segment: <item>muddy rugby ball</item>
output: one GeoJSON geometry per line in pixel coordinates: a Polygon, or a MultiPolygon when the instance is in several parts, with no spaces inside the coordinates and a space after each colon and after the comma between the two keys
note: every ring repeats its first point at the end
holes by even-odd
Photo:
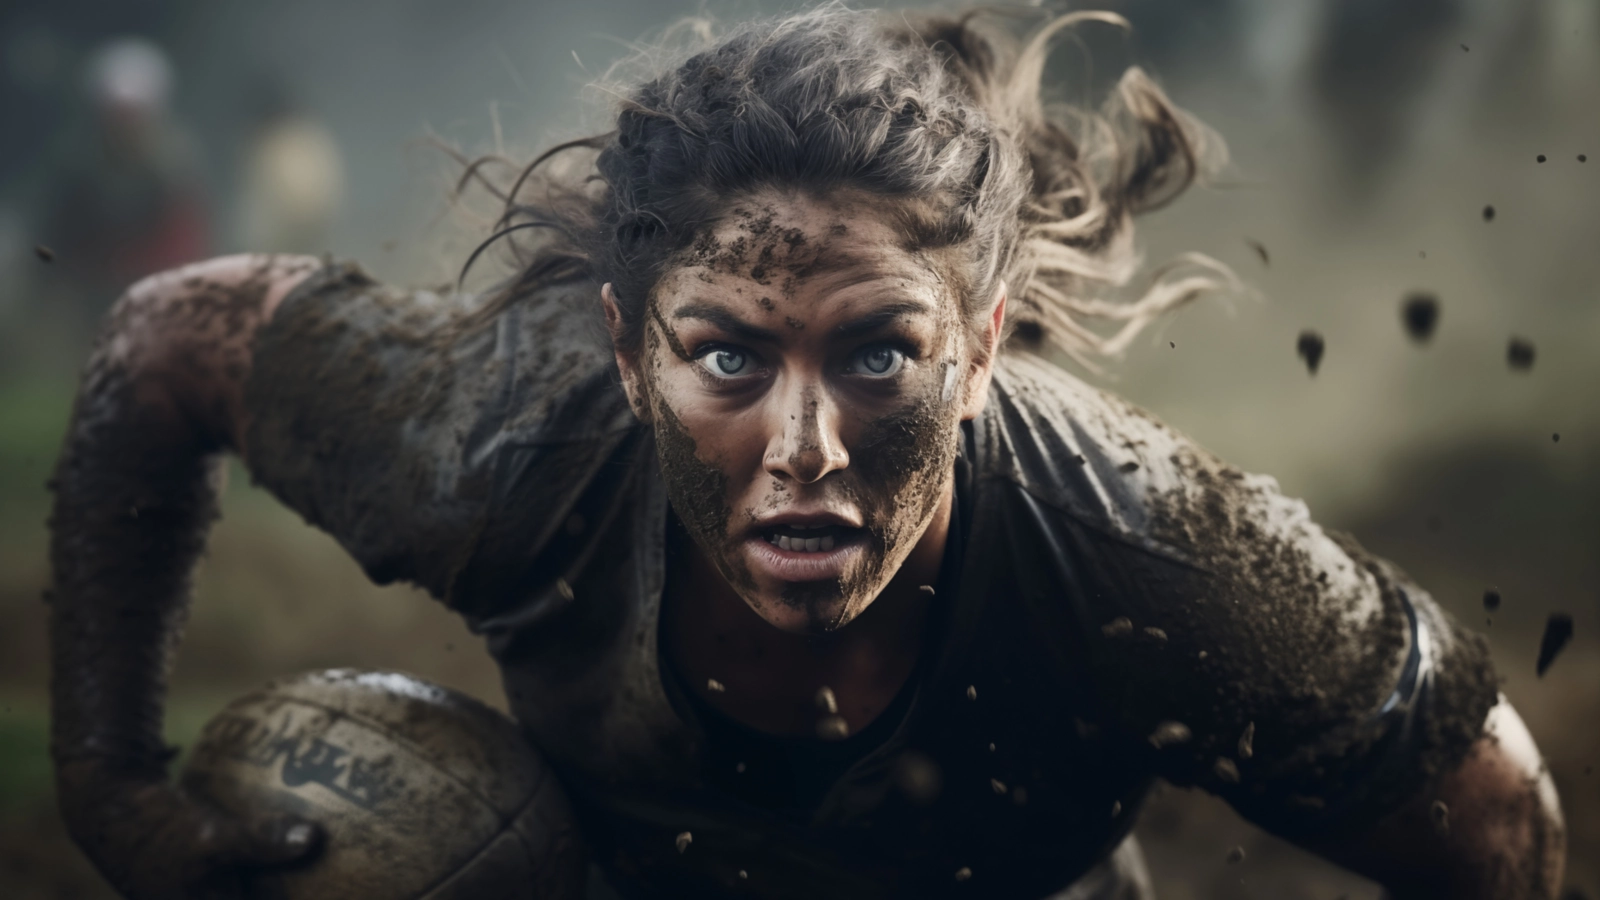
{"type": "Polygon", "coordinates": [[[586,865],[567,803],[555,779],[508,717],[469,697],[400,673],[330,670],[275,682],[235,701],[208,723],[181,776],[184,786],[234,814],[292,813],[320,823],[328,835],[322,854],[305,866],[254,875],[249,895],[276,900],[346,900],[350,898],[479,899],[580,897],[586,865]]]}

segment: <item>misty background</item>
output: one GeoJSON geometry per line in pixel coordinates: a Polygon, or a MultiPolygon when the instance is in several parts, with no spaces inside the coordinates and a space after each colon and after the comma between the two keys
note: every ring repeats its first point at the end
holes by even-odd
{"type": "MultiPolygon", "coordinates": [[[[1412,573],[1448,609],[1489,636],[1509,695],[1547,755],[1571,828],[1569,883],[1589,897],[1600,889],[1600,554],[1600,4],[1587,0],[1112,0],[1071,7],[1115,9],[1136,25],[1132,36],[1092,24],[1061,44],[1048,76],[1058,99],[1095,105],[1126,65],[1145,65],[1176,101],[1225,137],[1233,161],[1213,182],[1141,221],[1140,239],[1152,264],[1188,250],[1231,264],[1254,294],[1199,303],[1170,318],[1095,381],[1127,396],[1241,468],[1272,474],[1326,526],[1347,530],[1412,573]],[[1541,631],[1550,612],[1571,614],[1578,635],[1543,679],[1533,672],[1541,631]],[[1400,317],[1402,298],[1419,290],[1438,297],[1440,320],[1430,340],[1408,338],[1400,317]],[[1296,338],[1311,328],[1327,346],[1314,376],[1296,354],[1296,338]],[[1511,338],[1536,347],[1531,369],[1507,364],[1511,338]],[[1505,598],[1491,618],[1481,600],[1490,588],[1505,598]]],[[[272,4],[191,0],[10,0],[0,7],[0,678],[0,892],[9,897],[107,897],[55,818],[49,778],[45,617],[47,481],[96,319],[131,278],[184,259],[245,249],[332,253],[393,281],[450,282],[477,232],[447,202],[457,168],[431,141],[519,158],[604,123],[605,97],[585,87],[636,40],[701,7],[684,1],[288,0],[272,4]]],[[[372,588],[337,546],[254,489],[235,465],[173,681],[169,739],[182,745],[230,698],[282,673],[336,665],[402,668],[502,703],[497,674],[477,639],[418,591],[372,588]]],[[[1149,808],[1140,829],[1163,898],[1375,898],[1375,889],[1249,828],[1209,798],[1168,789],[1149,808]],[[1247,850],[1243,864],[1224,864],[1233,845],[1247,850]]],[[[793,6],[745,1],[707,7],[724,20],[793,6]]]]}

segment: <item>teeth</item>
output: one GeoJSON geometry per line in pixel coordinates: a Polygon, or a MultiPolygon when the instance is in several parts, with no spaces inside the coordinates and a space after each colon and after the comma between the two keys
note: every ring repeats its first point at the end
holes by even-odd
{"type": "Polygon", "coordinates": [[[809,552],[830,551],[835,548],[836,540],[833,535],[825,535],[820,537],[806,538],[775,534],[767,538],[769,543],[783,550],[794,552],[809,552]]]}

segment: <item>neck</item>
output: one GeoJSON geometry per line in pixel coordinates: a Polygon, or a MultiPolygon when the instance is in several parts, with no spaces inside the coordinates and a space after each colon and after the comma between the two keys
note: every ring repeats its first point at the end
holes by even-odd
{"type": "Polygon", "coordinates": [[[839,712],[853,734],[870,724],[893,700],[914,670],[921,652],[931,595],[921,587],[935,584],[949,536],[953,486],[948,484],[934,517],[897,573],[866,609],[847,625],[824,635],[799,635],[779,630],[756,614],[722,577],[693,541],[679,534],[680,558],[688,560],[670,579],[662,617],[667,657],[697,694],[725,714],[759,731],[787,735],[814,735],[821,715],[815,699],[820,688],[828,687],[836,696],[839,712]],[[707,685],[712,678],[725,688],[718,692],[707,685]]]}

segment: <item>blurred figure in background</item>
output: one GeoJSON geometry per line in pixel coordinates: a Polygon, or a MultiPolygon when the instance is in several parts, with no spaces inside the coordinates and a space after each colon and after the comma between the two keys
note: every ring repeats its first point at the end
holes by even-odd
{"type": "Polygon", "coordinates": [[[40,238],[61,262],[53,277],[65,280],[60,290],[46,290],[71,309],[64,311],[74,333],[86,335],[123,285],[142,276],[206,256],[212,249],[209,208],[199,152],[169,108],[175,73],[165,54],[152,43],[133,37],[109,42],[91,55],[85,70],[91,120],[87,128],[73,135],[53,162],[58,168],[44,178],[40,238]]]}
{"type": "Polygon", "coordinates": [[[343,204],[345,175],[340,150],[333,133],[321,121],[296,107],[282,88],[272,85],[262,91],[255,122],[243,159],[237,228],[240,245],[284,253],[320,253],[327,250],[330,230],[343,204]]]}

